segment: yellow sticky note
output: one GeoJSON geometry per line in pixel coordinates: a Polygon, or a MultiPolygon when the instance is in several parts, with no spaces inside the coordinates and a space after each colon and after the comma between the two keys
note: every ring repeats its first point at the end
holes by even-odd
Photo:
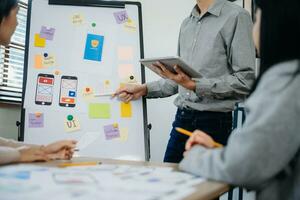
{"type": "Polygon", "coordinates": [[[122,102],[121,105],[121,117],[125,118],[129,118],[132,117],[132,107],[130,102],[128,103],[126,103],[122,102]]]}
{"type": "Polygon", "coordinates": [[[135,22],[131,19],[129,18],[128,20],[124,25],[125,30],[129,32],[136,32],[137,26],[136,28],[135,22]]]}
{"type": "Polygon", "coordinates": [[[118,47],[118,51],[117,49],[118,55],[118,59],[124,61],[128,61],[133,59],[133,48],[131,47],[118,47]]]}
{"type": "Polygon", "coordinates": [[[109,119],[111,116],[110,104],[104,103],[90,103],[89,106],[89,118],[94,119],[100,119],[98,118],[105,119],[109,119]]]}
{"type": "Polygon", "coordinates": [[[45,38],[41,38],[40,35],[40,34],[35,34],[34,39],[34,46],[37,47],[45,47],[46,45],[46,39],[45,38]]]}
{"type": "Polygon", "coordinates": [[[50,67],[55,65],[56,59],[55,61],[55,56],[51,55],[47,55],[49,56],[43,58],[43,64],[42,62],[43,66],[44,67],[50,67]]]}
{"type": "Polygon", "coordinates": [[[78,14],[74,14],[71,18],[71,20],[72,24],[76,25],[80,25],[84,23],[84,16],[82,14],[76,13],[78,14]]]}
{"type": "Polygon", "coordinates": [[[118,67],[118,72],[119,78],[123,78],[123,79],[130,76],[134,74],[134,69],[132,64],[120,64],[118,67]]]}
{"type": "Polygon", "coordinates": [[[129,133],[128,128],[121,128],[119,129],[120,131],[120,138],[118,138],[121,142],[125,142],[128,141],[128,131],[129,133]]]}
{"type": "Polygon", "coordinates": [[[43,68],[43,63],[42,65],[43,59],[42,55],[36,55],[34,59],[34,68],[39,69],[43,68]]]}
{"type": "Polygon", "coordinates": [[[72,120],[68,120],[66,117],[64,124],[64,128],[66,132],[72,132],[80,130],[80,124],[78,119],[74,117],[72,120]]]}

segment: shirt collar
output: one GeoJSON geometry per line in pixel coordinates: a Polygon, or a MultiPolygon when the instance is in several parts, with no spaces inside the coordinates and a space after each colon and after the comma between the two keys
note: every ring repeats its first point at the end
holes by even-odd
{"type": "MultiPolygon", "coordinates": [[[[227,0],[215,0],[213,4],[209,7],[208,12],[209,13],[218,17],[219,16],[220,16],[221,11],[226,1],[227,0]]],[[[198,17],[200,16],[200,14],[198,6],[196,5],[193,9],[191,15],[191,16],[198,17]]]]}

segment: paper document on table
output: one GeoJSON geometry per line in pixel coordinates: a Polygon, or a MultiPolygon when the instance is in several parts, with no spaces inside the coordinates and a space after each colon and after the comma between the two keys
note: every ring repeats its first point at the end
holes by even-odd
{"type": "Polygon", "coordinates": [[[39,166],[23,165],[13,165],[0,168],[0,196],[10,200],[23,199],[21,200],[56,199],[73,200],[75,196],[82,200],[89,199],[113,199],[147,200],[154,199],[173,200],[185,198],[197,190],[193,186],[205,181],[205,179],[185,173],[175,171],[171,168],[167,167],[139,166],[108,164],[99,164],[101,165],[76,167],[68,168],[60,168],[39,166]]]}

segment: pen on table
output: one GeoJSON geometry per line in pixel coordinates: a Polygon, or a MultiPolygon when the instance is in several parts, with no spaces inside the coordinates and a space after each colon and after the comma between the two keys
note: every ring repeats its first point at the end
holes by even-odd
{"type": "MultiPolygon", "coordinates": [[[[178,127],[174,129],[176,130],[176,131],[182,134],[189,136],[189,137],[192,136],[192,132],[186,130],[178,127]]],[[[214,147],[218,148],[223,147],[223,145],[214,141],[213,140],[214,144],[214,147]]]]}
{"type": "Polygon", "coordinates": [[[102,163],[100,162],[72,162],[68,163],[64,163],[58,164],[58,167],[67,167],[82,166],[94,166],[102,163]]]}

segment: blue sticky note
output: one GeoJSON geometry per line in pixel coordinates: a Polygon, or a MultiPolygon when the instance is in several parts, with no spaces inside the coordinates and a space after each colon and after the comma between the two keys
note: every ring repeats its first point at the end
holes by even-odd
{"type": "Polygon", "coordinates": [[[91,34],[88,34],[87,36],[85,49],[84,58],[84,59],[88,60],[97,61],[101,61],[102,59],[102,55],[104,39],[104,36],[91,34]]]}
{"type": "Polygon", "coordinates": [[[76,92],[74,91],[69,91],[69,97],[75,97],[76,96],[76,92]]]}

